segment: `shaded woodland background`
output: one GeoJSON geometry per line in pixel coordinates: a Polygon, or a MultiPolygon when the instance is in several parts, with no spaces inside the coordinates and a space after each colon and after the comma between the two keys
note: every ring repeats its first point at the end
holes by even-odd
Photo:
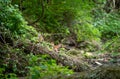
{"type": "Polygon", "coordinates": [[[120,0],[63,0],[0,0],[0,79],[120,79],[120,49],[120,10],[120,0]]]}

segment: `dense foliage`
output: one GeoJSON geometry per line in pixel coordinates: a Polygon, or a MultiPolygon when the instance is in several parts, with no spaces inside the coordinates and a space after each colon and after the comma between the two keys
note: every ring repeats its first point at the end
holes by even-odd
{"type": "MultiPolygon", "coordinates": [[[[114,0],[115,2],[109,2],[112,0],[74,0],[76,1],[70,0],[15,0],[0,0],[0,79],[19,79],[16,77],[25,77],[28,79],[53,79],[51,78],[58,79],[56,78],[64,79],[60,76],[63,75],[67,77],[65,78],[72,76],[70,75],[74,74],[75,68],[78,69],[79,65],[74,66],[74,62],[75,62],[82,61],[83,58],[92,58],[98,59],[93,54],[97,55],[96,54],[95,52],[107,52],[105,51],[110,52],[114,56],[118,55],[120,51],[119,39],[120,33],[120,26],[119,17],[120,17],[119,10],[120,6],[118,0],[114,0]],[[48,53],[46,54],[51,53],[48,55],[41,55],[44,54],[44,48],[45,48],[48,53]],[[74,56],[76,55],[81,56],[79,60],[74,56]],[[75,50],[71,52],[74,55],[69,55],[71,51],[74,47],[75,50]],[[54,56],[58,56],[62,58],[61,59],[60,61],[59,59],[54,56]],[[57,52],[56,53],[52,55],[51,51],[57,52]],[[62,60],[66,61],[63,63],[61,65],[61,60],[62,60]],[[62,45],[58,43],[63,43],[64,42],[62,41],[66,42],[62,45]],[[72,62],[66,62],[67,60],[68,61],[74,61],[72,62]],[[91,52],[92,51],[92,55],[88,52],[91,52]],[[39,48],[39,46],[43,47],[43,48],[39,48]],[[58,53],[59,51],[63,53],[58,53]],[[63,57],[63,59],[62,56],[66,56],[67,57],[63,57]],[[55,45],[54,43],[50,42],[55,42],[55,45]],[[66,63],[68,67],[66,67],[66,63]],[[83,54],[83,57],[82,56],[81,54],[83,54]],[[68,41],[63,41],[66,40],[68,41]],[[31,44],[31,49],[30,47],[31,44]],[[58,55],[55,54],[57,53],[58,55]]],[[[97,62],[97,64],[101,65],[101,63],[97,62]]],[[[95,77],[94,79],[96,79],[96,77],[97,76],[92,75],[95,77]]],[[[85,66],[83,67],[87,67],[89,66],[85,66]]],[[[75,71],[79,71],[81,70],[77,70],[75,71]]],[[[114,60],[109,60],[112,61],[114,60]]]]}

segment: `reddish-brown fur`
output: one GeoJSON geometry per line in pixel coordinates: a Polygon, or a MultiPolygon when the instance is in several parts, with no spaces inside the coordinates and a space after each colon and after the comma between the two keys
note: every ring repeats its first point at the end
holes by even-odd
{"type": "Polygon", "coordinates": [[[57,52],[58,52],[58,51],[62,46],[62,44],[54,45],[53,41],[51,44],[52,44],[53,48],[54,51],[57,52]]]}

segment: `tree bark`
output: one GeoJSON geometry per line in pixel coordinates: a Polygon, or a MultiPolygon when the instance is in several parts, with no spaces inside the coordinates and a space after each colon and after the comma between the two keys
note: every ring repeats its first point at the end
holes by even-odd
{"type": "Polygon", "coordinates": [[[105,6],[104,5],[104,10],[108,13],[115,9],[118,10],[120,9],[120,0],[107,0],[105,6]]]}

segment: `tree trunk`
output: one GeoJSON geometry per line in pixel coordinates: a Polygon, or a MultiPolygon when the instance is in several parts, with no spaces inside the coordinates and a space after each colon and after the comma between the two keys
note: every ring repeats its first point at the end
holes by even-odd
{"type": "Polygon", "coordinates": [[[104,8],[107,13],[108,13],[114,10],[119,10],[120,8],[120,0],[107,0],[104,8]]]}

